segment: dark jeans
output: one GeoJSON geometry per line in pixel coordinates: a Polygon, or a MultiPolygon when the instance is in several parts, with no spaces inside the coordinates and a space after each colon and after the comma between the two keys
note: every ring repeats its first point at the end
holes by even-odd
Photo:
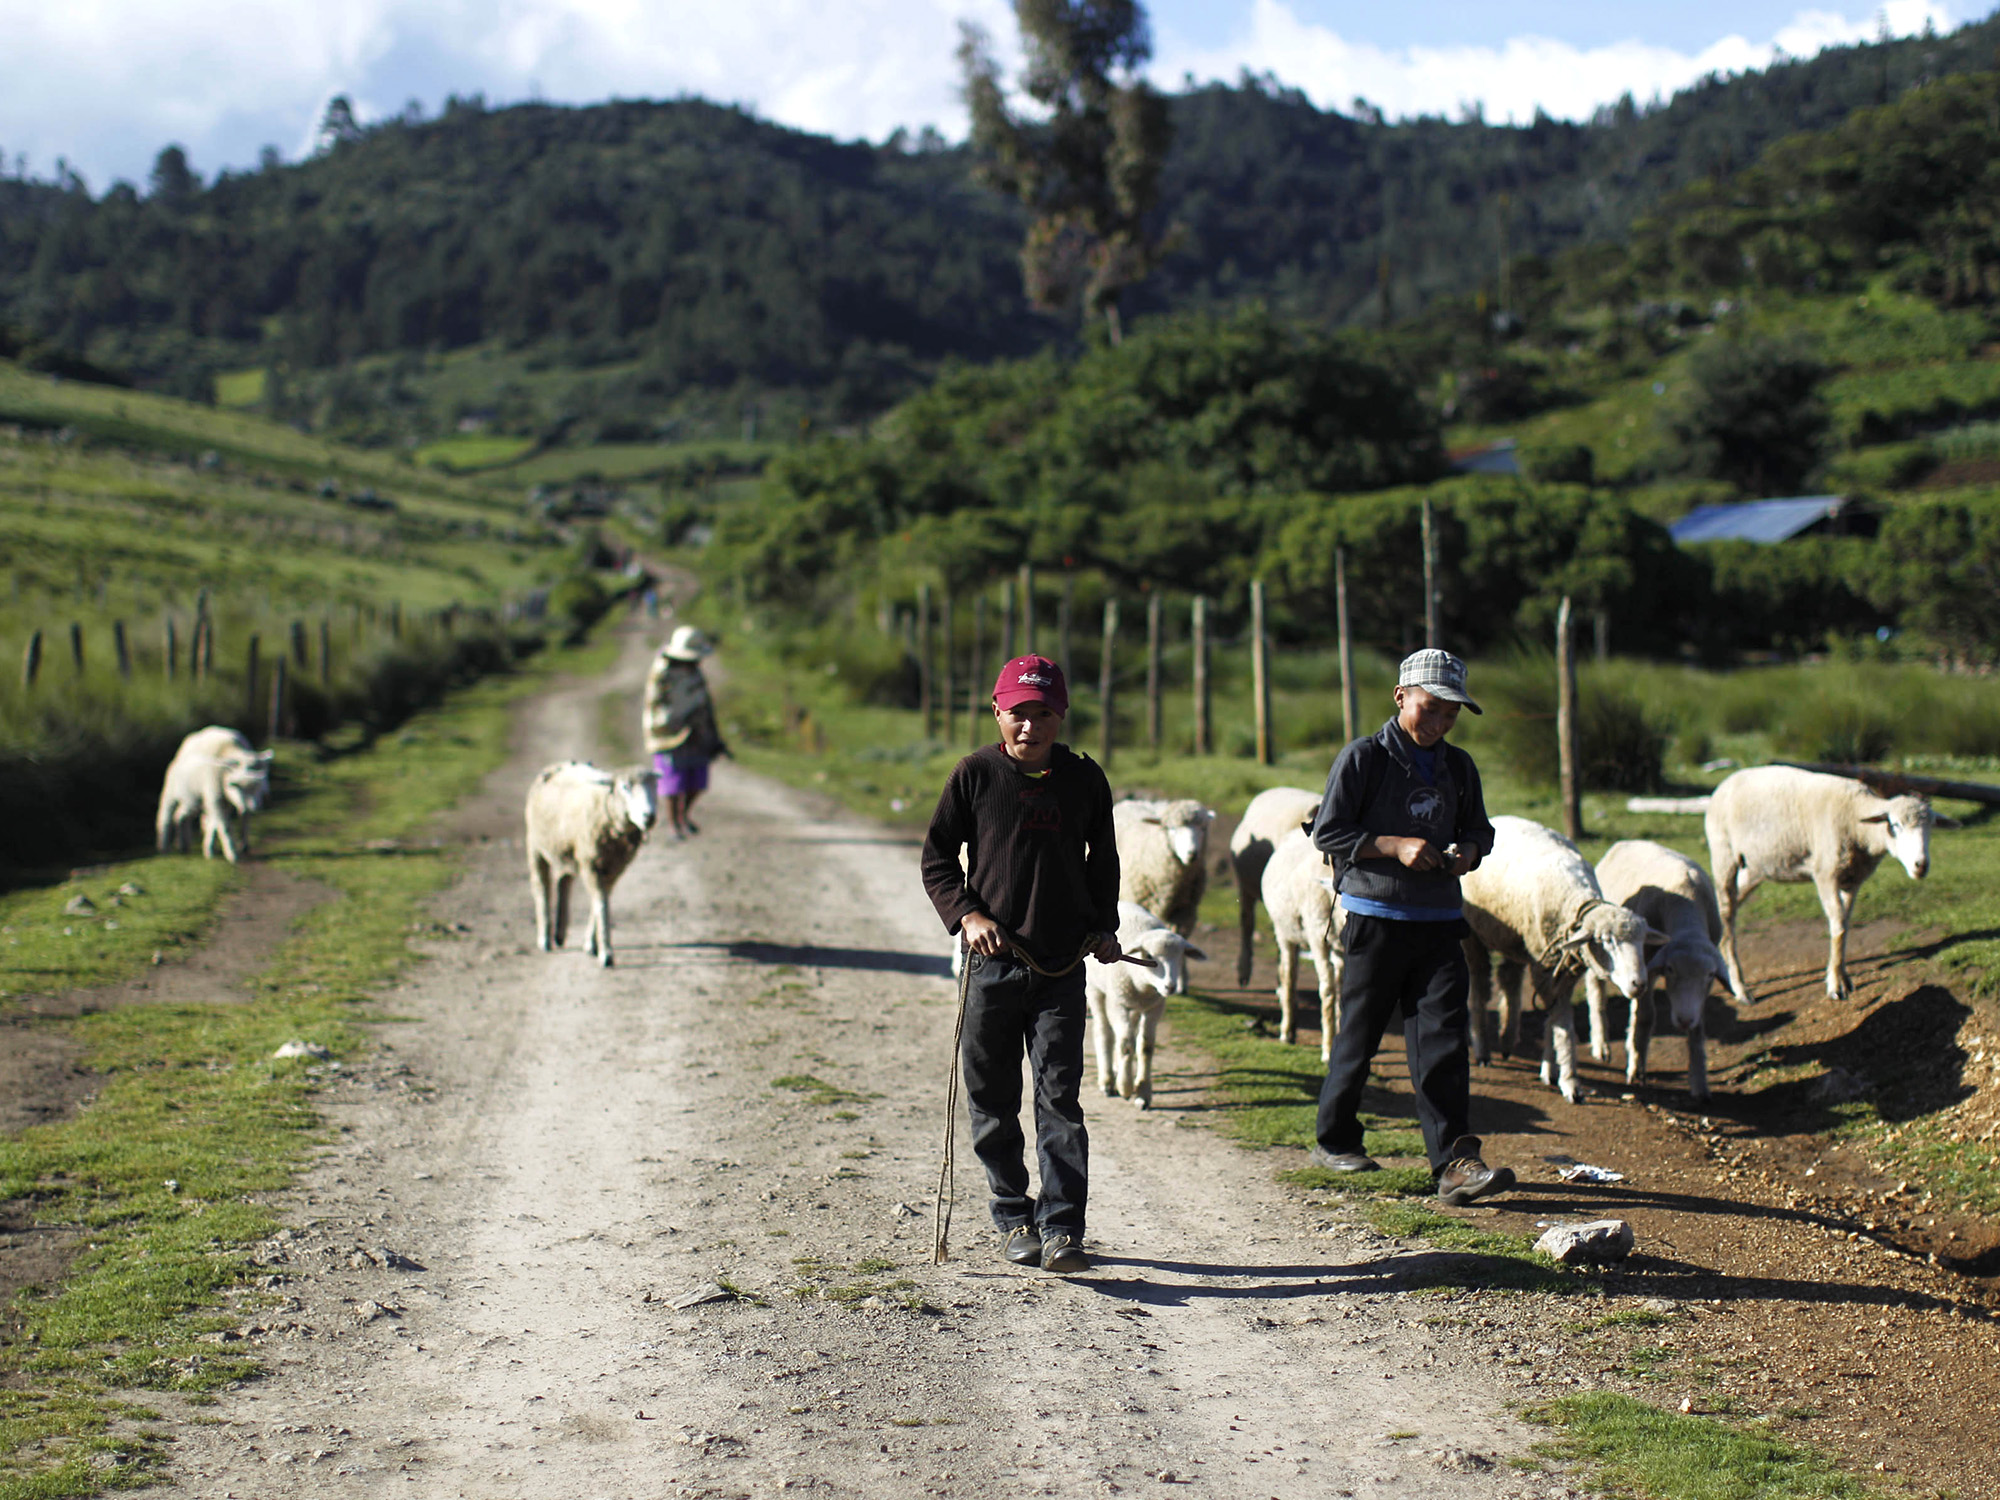
{"type": "Polygon", "coordinates": [[[1342,1023],[1332,1045],[1327,1075],[1320,1096],[1316,1135],[1321,1146],[1337,1155],[1364,1150],[1359,1108],[1371,1064],[1389,1020],[1400,1008],[1416,1109],[1433,1173],[1449,1164],[1451,1144],[1469,1132],[1469,973],[1461,942],[1468,930],[1463,922],[1407,922],[1350,914],[1344,916],[1343,943],[1346,954],[1342,986],[1342,1023]]]}
{"type": "Polygon", "coordinates": [[[961,1060],[972,1129],[972,1146],[990,1182],[992,1220],[1002,1230],[1035,1223],[1044,1235],[1058,1231],[1083,1238],[1087,1195],[1088,1140],[1081,1106],[1086,1015],[1082,966],[1059,979],[1044,978],[1006,955],[985,959],[968,953],[966,963],[971,966],[961,1060]],[[1022,1060],[1025,1052],[1033,1084],[1037,1159],[1041,1182],[1040,1204],[1030,1195],[1021,1122],[1022,1060]]]}

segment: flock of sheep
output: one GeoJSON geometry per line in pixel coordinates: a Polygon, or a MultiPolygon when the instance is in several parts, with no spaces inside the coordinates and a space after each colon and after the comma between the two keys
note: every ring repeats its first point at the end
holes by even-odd
{"type": "MultiPolygon", "coordinates": [[[[1540,1076],[1573,1102],[1582,1096],[1575,1065],[1574,989],[1584,982],[1594,1058],[1607,1060],[1606,1016],[1614,994],[1628,1004],[1626,1079],[1645,1077],[1656,983],[1663,987],[1673,1023],[1688,1035],[1688,1089],[1697,1102],[1708,1096],[1703,1008],[1712,982],[1722,980],[1741,1003],[1752,999],[1735,943],[1736,911],[1763,881],[1815,883],[1831,938],[1825,989],[1836,1000],[1851,995],[1844,949],[1855,892],[1887,855],[1920,880],[1929,868],[1929,829],[1943,820],[1918,796],[1883,797],[1846,778],[1779,766],[1738,771],[1719,786],[1705,811],[1713,880],[1697,863],[1655,841],[1616,842],[1594,869],[1567,839],[1525,818],[1495,816],[1495,850],[1463,883],[1476,1062],[1490,1061],[1485,1019],[1497,967],[1501,1045],[1511,1054],[1529,994],[1549,1009],[1540,1076]]],[[[1149,1106],[1156,1030],[1168,995],[1185,990],[1187,959],[1207,956],[1189,941],[1207,881],[1206,841],[1215,812],[1194,801],[1122,801],[1113,810],[1121,864],[1118,940],[1141,963],[1085,964],[1101,1091],[1149,1106]]],[[[610,771],[570,761],[542,770],[526,796],[526,843],[540,949],[564,945],[572,887],[580,880],[591,909],[587,949],[605,968],[613,964],[609,895],[657,819],[657,774],[651,770],[610,771]]],[[[1303,827],[1318,810],[1320,793],[1282,786],[1261,793],[1247,805],[1229,846],[1240,906],[1239,984],[1249,981],[1257,904],[1268,910],[1277,942],[1281,1040],[1297,1041],[1296,976],[1301,951],[1311,958],[1318,982],[1322,1060],[1339,1025],[1340,917],[1328,868],[1303,827]]],[[[167,771],[156,818],[159,848],[187,850],[198,835],[204,854],[236,861],[248,845],[248,817],[267,801],[272,758],[234,730],[212,725],[186,737],[167,771]]]]}

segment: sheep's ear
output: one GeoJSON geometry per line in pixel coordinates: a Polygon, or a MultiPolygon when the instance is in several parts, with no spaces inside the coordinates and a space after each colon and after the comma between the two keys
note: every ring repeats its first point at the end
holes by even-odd
{"type": "Polygon", "coordinates": [[[1593,941],[1592,936],[1587,932],[1580,931],[1558,944],[1557,951],[1568,952],[1587,946],[1593,941]]]}
{"type": "Polygon", "coordinates": [[[1648,925],[1643,940],[1643,946],[1650,949],[1656,949],[1664,947],[1669,940],[1668,935],[1648,925]]]}
{"type": "Polygon", "coordinates": [[[1888,822],[1888,814],[1885,812],[1871,815],[1865,815],[1858,820],[1864,823],[1884,823],[1888,822]]]}
{"type": "Polygon", "coordinates": [[[1217,815],[1215,809],[1203,808],[1201,811],[1201,819],[1204,823],[1213,821],[1217,815]]]}
{"type": "Polygon", "coordinates": [[[1206,961],[1208,956],[1203,950],[1190,943],[1184,945],[1184,957],[1206,961]]]}
{"type": "Polygon", "coordinates": [[[1961,821],[1951,816],[1938,813],[1933,809],[1930,813],[1929,820],[1932,826],[1950,829],[1961,829],[1965,826],[1961,821]]]}

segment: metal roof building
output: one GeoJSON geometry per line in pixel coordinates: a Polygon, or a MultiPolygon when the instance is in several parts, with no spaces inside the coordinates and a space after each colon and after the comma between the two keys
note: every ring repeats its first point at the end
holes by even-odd
{"type": "Polygon", "coordinates": [[[1755,501],[1698,507],[1668,529],[1677,544],[1735,540],[1774,545],[1817,529],[1842,534],[1873,535],[1875,518],[1850,505],[1846,497],[1829,495],[1755,501]]]}

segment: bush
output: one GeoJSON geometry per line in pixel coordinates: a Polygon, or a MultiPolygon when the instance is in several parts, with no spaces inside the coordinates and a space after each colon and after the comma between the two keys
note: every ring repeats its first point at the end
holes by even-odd
{"type": "Polygon", "coordinates": [[[548,606],[550,615],[564,630],[566,643],[576,643],[611,608],[614,597],[590,572],[578,572],[565,577],[550,592],[548,606]]]}
{"type": "MultiPolygon", "coordinates": [[[[1486,712],[1481,717],[1461,716],[1456,734],[1478,758],[1491,757],[1497,768],[1530,787],[1552,787],[1559,783],[1560,755],[1557,733],[1557,677],[1552,653],[1523,652],[1477,668],[1477,694],[1486,712]]],[[[1673,729],[1628,683],[1606,670],[1580,674],[1578,697],[1579,776],[1585,789],[1650,793],[1664,787],[1665,750],[1673,729]]]]}
{"type": "Polygon", "coordinates": [[[1716,336],[1689,359],[1690,390],[1667,414],[1668,427],[1679,447],[1682,466],[1692,472],[1728,481],[1751,495],[1794,495],[1821,458],[1831,419],[1819,389],[1828,369],[1803,343],[1764,337],[1716,336]]]}

